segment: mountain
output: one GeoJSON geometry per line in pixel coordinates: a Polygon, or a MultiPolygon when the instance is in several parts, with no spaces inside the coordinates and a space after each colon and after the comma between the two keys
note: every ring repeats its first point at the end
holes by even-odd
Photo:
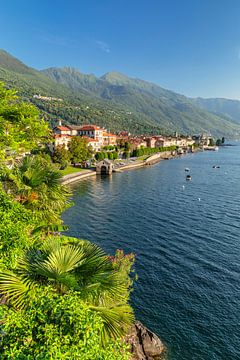
{"type": "Polygon", "coordinates": [[[110,72],[99,78],[92,74],[84,74],[75,69],[69,67],[61,68],[51,68],[40,71],[29,67],[3,50],[0,50],[0,81],[4,81],[9,87],[18,89],[19,95],[26,100],[31,102],[38,106],[44,117],[54,126],[60,117],[64,122],[74,124],[95,123],[112,131],[128,130],[132,133],[172,133],[176,131],[183,133],[191,133],[210,132],[216,136],[237,136],[240,132],[240,125],[225,115],[218,116],[199,107],[194,100],[165,89],[152,83],[147,82],[140,79],[134,79],[117,72],[110,72]],[[35,98],[35,94],[62,99],[62,100],[48,101],[35,98]]]}
{"type": "Polygon", "coordinates": [[[234,100],[222,98],[197,98],[192,100],[196,103],[196,105],[206,110],[221,116],[223,115],[234,121],[238,123],[240,123],[240,101],[238,100],[234,100]]]}
{"type": "Polygon", "coordinates": [[[171,91],[165,89],[155,84],[144,81],[140,79],[134,79],[117,72],[111,72],[106,74],[99,78],[93,75],[85,75],[72,68],[53,68],[44,70],[43,73],[53,80],[72,89],[77,92],[84,89],[93,95],[104,100],[109,100],[114,104],[122,105],[131,112],[140,116],[145,116],[151,119],[162,128],[166,132],[171,132],[175,130],[185,133],[190,133],[209,132],[218,136],[223,134],[234,135],[239,131],[239,127],[230,119],[224,115],[219,116],[211,113],[201,108],[191,99],[171,91]]]}
{"type": "Polygon", "coordinates": [[[6,83],[8,87],[13,88],[18,90],[18,94],[25,100],[32,102],[39,108],[42,114],[52,127],[57,124],[58,119],[62,119],[66,123],[70,123],[78,125],[95,122],[97,125],[103,126],[112,131],[118,131],[124,129],[138,133],[161,132],[159,125],[155,124],[152,120],[145,117],[138,117],[133,114],[129,115],[126,109],[110,102],[101,100],[88,91],[80,89],[77,92],[52,80],[41,72],[37,70],[28,67],[20,61],[4,51],[0,49],[0,80],[6,83]],[[60,102],[56,101],[45,101],[32,97],[37,94],[64,99],[60,102]]]}

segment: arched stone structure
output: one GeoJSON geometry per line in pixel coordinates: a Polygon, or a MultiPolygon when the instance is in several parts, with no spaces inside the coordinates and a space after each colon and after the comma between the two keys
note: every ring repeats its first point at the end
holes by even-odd
{"type": "Polygon", "coordinates": [[[103,160],[98,163],[97,162],[96,169],[96,173],[101,175],[102,174],[108,174],[106,175],[112,174],[113,166],[112,162],[106,159],[104,160],[103,160]]]}

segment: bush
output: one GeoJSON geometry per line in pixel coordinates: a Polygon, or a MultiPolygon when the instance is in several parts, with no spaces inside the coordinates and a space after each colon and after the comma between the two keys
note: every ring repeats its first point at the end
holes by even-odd
{"type": "Polygon", "coordinates": [[[21,310],[15,311],[11,308],[5,306],[1,308],[1,340],[0,345],[1,359],[11,359],[18,360],[22,359],[49,360],[61,359],[102,360],[129,360],[129,355],[126,345],[119,341],[114,341],[109,340],[104,346],[101,342],[100,333],[103,326],[103,321],[96,312],[92,310],[80,300],[77,293],[68,293],[63,296],[57,294],[51,290],[51,287],[46,289],[40,289],[30,301],[26,310],[21,310]]]}
{"type": "Polygon", "coordinates": [[[0,249],[1,253],[0,262],[0,268],[6,268],[4,267],[12,268],[15,266],[16,260],[19,255],[22,255],[23,250],[27,248],[32,242],[33,244],[33,239],[29,235],[30,231],[37,225],[37,221],[34,218],[33,213],[22,205],[18,203],[11,200],[0,188],[0,217],[1,221],[0,232],[0,249]]]}

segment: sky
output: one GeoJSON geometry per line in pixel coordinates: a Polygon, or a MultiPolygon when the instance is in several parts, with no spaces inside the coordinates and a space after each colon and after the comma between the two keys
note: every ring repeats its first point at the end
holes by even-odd
{"type": "Polygon", "coordinates": [[[156,83],[161,86],[191,97],[222,97],[240,99],[240,0],[42,0],[38,1],[28,0],[0,0],[0,48],[4,49],[28,65],[37,69],[53,67],[71,66],[84,73],[91,73],[100,76],[110,71],[115,71],[156,83]]]}

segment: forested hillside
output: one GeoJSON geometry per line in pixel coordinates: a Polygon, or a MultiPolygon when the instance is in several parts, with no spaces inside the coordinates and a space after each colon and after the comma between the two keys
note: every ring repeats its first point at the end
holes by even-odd
{"type": "Polygon", "coordinates": [[[41,71],[30,68],[4,51],[0,51],[0,81],[4,81],[8,87],[18,88],[20,94],[24,99],[32,102],[40,109],[45,119],[47,119],[53,127],[60,117],[64,122],[74,124],[95,123],[112,131],[128,130],[132,133],[162,133],[169,134],[175,131],[182,133],[194,133],[209,132],[217,136],[238,136],[240,127],[236,122],[223,115],[219,116],[198,107],[193,100],[186,97],[139,79],[133,79],[116,72],[108,73],[98,79],[94,74],[87,75],[69,67],[61,68],[52,68],[41,71]],[[39,94],[43,96],[62,99],[62,101],[37,99],[32,96],[39,94]]]}

